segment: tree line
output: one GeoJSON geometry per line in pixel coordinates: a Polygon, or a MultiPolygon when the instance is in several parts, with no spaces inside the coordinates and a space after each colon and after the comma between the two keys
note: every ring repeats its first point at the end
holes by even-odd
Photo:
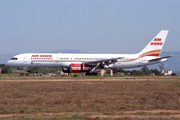
{"type": "MultiPolygon", "coordinates": [[[[54,73],[61,70],[61,68],[47,68],[43,67],[39,68],[31,67],[33,68],[27,68],[29,69],[25,72],[27,72],[31,74],[38,73],[36,74],[40,73],[45,74],[50,73],[54,73]]],[[[23,67],[9,67],[4,64],[0,64],[1,73],[4,74],[8,74],[13,73],[13,70],[24,70],[23,67]]]]}
{"type": "MultiPolygon", "coordinates": [[[[130,71],[130,70],[117,69],[113,69],[113,73],[115,74],[120,73],[124,73],[126,75],[131,75],[136,76],[141,75],[139,76],[148,75],[153,75],[153,74],[157,76],[162,76],[163,75],[159,70],[155,69],[150,69],[146,66],[145,66],[140,69],[142,70],[134,70],[130,71]]],[[[172,73],[172,76],[176,76],[176,73],[172,73]]]]}
{"type": "MultiPolygon", "coordinates": [[[[113,72],[115,75],[119,73],[122,73],[126,75],[131,75],[136,76],[141,75],[139,76],[146,75],[154,75],[152,74],[159,76],[163,75],[159,70],[155,69],[152,69],[148,70],[150,69],[146,66],[145,66],[140,69],[142,70],[134,70],[130,71],[130,70],[117,69],[113,69],[113,72]]],[[[61,71],[61,68],[49,68],[43,67],[39,68],[31,67],[33,68],[28,68],[27,72],[31,74],[37,73],[35,74],[41,74],[54,73],[58,71],[61,71]]],[[[11,70],[23,70],[23,68],[21,67],[9,67],[4,64],[0,64],[1,73],[4,74],[9,74],[14,72],[11,70]]],[[[177,73],[173,73],[172,76],[175,76],[176,74],[177,73]]]]}

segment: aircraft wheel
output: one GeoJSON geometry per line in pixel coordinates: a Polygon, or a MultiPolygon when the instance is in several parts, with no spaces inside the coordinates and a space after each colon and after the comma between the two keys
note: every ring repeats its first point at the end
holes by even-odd
{"type": "Polygon", "coordinates": [[[87,73],[84,74],[86,75],[90,75],[93,76],[98,74],[96,72],[92,72],[92,73],[87,72],[87,73]]]}

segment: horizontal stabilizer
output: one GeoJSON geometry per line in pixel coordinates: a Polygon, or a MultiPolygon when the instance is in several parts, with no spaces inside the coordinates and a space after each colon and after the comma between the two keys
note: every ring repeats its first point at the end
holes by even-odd
{"type": "Polygon", "coordinates": [[[160,60],[165,58],[169,58],[174,56],[166,56],[164,57],[157,58],[149,60],[148,61],[150,62],[160,60]]]}

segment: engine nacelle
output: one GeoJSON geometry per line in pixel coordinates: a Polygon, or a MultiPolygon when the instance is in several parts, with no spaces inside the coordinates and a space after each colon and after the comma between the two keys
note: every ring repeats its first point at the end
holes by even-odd
{"type": "Polygon", "coordinates": [[[70,69],[68,68],[62,68],[62,71],[65,73],[71,73],[70,69]]]}
{"type": "Polygon", "coordinates": [[[82,67],[82,71],[80,72],[87,72],[91,70],[91,67],[87,65],[83,64],[80,66],[82,67]]]}
{"type": "Polygon", "coordinates": [[[86,72],[87,72],[92,68],[89,66],[84,64],[72,63],[70,66],[70,72],[73,73],[86,72]]]}

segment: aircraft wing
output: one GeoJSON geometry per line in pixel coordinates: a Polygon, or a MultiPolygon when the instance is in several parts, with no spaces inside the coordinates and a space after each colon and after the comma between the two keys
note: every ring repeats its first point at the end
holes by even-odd
{"type": "Polygon", "coordinates": [[[106,65],[112,64],[117,62],[118,59],[122,59],[124,57],[117,57],[119,58],[114,58],[106,59],[98,60],[85,62],[83,64],[89,65],[92,66],[96,66],[97,64],[106,65]]]}
{"type": "Polygon", "coordinates": [[[120,57],[116,58],[112,58],[108,59],[98,60],[86,62],[82,63],[90,66],[93,66],[93,69],[90,70],[90,73],[95,72],[93,71],[97,68],[104,68],[105,65],[113,64],[117,62],[119,58],[120,59],[121,59],[124,57],[120,57]]]}
{"type": "Polygon", "coordinates": [[[169,58],[174,56],[166,56],[164,57],[157,58],[149,60],[148,61],[150,62],[160,60],[165,58],[169,58]]]}

